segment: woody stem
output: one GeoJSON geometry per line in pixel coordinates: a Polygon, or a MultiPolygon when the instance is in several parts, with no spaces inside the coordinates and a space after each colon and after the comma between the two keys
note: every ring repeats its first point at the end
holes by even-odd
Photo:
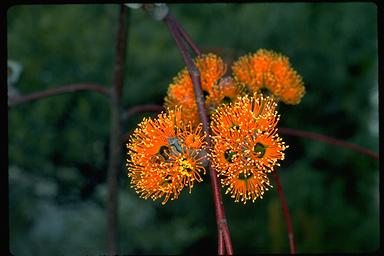
{"type": "MultiPolygon", "coordinates": [[[[174,21],[176,20],[169,14],[164,19],[164,20],[171,34],[174,39],[188,69],[192,82],[194,90],[195,98],[200,118],[203,125],[203,129],[206,134],[205,141],[206,139],[208,150],[211,148],[210,132],[208,118],[200,80],[200,74],[191,57],[185,45],[183,44],[183,37],[186,32],[180,34],[180,29],[174,21]]],[[[223,247],[228,255],[232,255],[233,251],[230,233],[228,227],[218,182],[215,170],[212,169],[210,163],[208,163],[208,169],[210,174],[216,217],[218,232],[218,254],[221,255],[225,253],[223,247]]],[[[187,41],[192,39],[184,39],[187,41]]]]}
{"type": "Polygon", "coordinates": [[[9,109],[23,103],[34,101],[53,96],[60,95],[65,93],[69,93],[81,91],[93,91],[101,94],[108,97],[110,96],[110,92],[109,88],[97,84],[87,83],[81,84],[73,84],[52,88],[42,91],[35,92],[30,94],[19,96],[11,100],[11,101],[8,105],[8,109],[9,109]]]}
{"type": "Polygon", "coordinates": [[[274,177],[279,197],[284,214],[285,221],[287,225],[288,235],[289,240],[290,252],[292,254],[296,254],[296,247],[293,230],[291,222],[291,218],[290,216],[288,207],[284,197],[284,195],[280,181],[277,171],[272,172],[272,173],[274,177]]]}
{"type": "Polygon", "coordinates": [[[358,145],[350,143],[346,141],[334,138],[324,135],[312,132],[305,131],[289,128],[280,127],[279,130],[280,133],[283,134],[300,137],[307,138],[314,140],[321,141],[326,143],[335,145],[353,150],[359,153],[370,157],[376,160],[379,160],[379,154],[376,153],[368,149],[358,145]]]}
{"type": "Polygon", "coordinates": [[[200,50],[193,41],[191,37],[189,35],[183,28],[179,22],[171,15],[168,15],[168,19],[171,19],[172,22],[177,29],[179,33],[180,33],[182,37],[189,45],[192,49],[196,55],[201,55],[201,51],[200,50]]]}
{"type": "Polygon", "coordinates": [[[107,242],[108,246],[108,251],[110,255],[114,255],[117,253],[118,215],[118,184],[117,180],[121,163],[121,143],[122,129],[121,124],[122,96],[124,81],[124,71],[126,52],[128,10],[122,3],[119,7],[118,25],[116,37],[115,59],[113,79],[113,85],[111,89],[111,102],[111,125],[110,136],[109,155],[110,153],[107,176],[108,197],[107,206],[107,232],[108,238],[107,242]]]}

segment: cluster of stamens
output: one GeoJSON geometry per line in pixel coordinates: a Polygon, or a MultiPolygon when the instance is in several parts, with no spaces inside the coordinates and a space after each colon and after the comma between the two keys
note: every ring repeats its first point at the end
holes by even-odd
{"type": "Polygon", "coordinates": [[[132,134],[129,142],[127,145],[129,156],[127,164],[129,170],[128,175],[131,179],[131,186],[145,199],[150,198],[154,200],[164,196],[163,205],[170,199],[172,200],[177,199],[182,189],[186,186],[189,187],[189,193],[196,182],[202,182],[201,174],[205,174],[205,169],[203,165],[203,161],[205,157],[204,148],[205,143],[201,125],[193,129],[190,123],[186,124],[183,121],[180,107],[173,110],[169,110],[168,113],[160,113],[156,119],[144,119],[132,134]]]}
{"type": "Polygon", "coordinates": [[[278,160],[283,160],[285,156],[283,152],[287,147],[277,133],[276,125],[279,119],[276,109],[276,102],[270,97],[254,94],[253,97],[244,96],[239,98],[235,103],[219,107],[212,116],[211,128],[213,133],[214,146],[210,154],[212,163],[218,174],[221,179],[222,185],[227,187],[226,193],[231,193],[232,197],[237,201],[241,201],[245,203],[249,200],[255,201],[259,196],[261,199],[264,193],[271,186],[267,174],[273,170],[275,166],[279,166],[278,160]]]}

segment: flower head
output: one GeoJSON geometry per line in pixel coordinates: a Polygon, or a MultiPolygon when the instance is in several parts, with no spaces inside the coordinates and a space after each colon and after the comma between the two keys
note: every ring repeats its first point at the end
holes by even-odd
{"type": "Polygon", "coordinates": [[[210,54],[202,55],[198,56],[195,60],[195,64],[199,71],[200,71],[200,75],[201,85],[203,90],[209,93],[214,85],[215,85],[220,78],[223,77],[227,70],[227,66],[221,58],[216,55],[209,53],[210,54]]]}
{"type": "Polygon", "coordinates": [[[217,107],[224,104],[228,104],[236,101],[239,96],[244,94],[244,88],[240,85],[235,83],[232,77],[222,77],[217,83],[213,85],[211,89],[210,89],[206,98],[206,105],[208,113],[211,114],[215,111],[217,107]]]}
{"type": "Polygon", "coordinates": [[[165,106],[168,108],[173,108],[177,106],[182,106],[183,116],[186,120],[185,121],[189,121],[193,123],[199,123],[199,117],[196,103],[195,101],[193,85],[187,69],[183,69],[182,71],[178,73],[177,77],[173,78],[173,83],[169,86],[166,98],[165,99],[165,106]]]}
{"type": "Polygon", "coordinates": [[[234,198],[236,202],[242,202],[245,204],[247,200],[252,200],[253,202],[258,198],[263,198],[264,191],[268,191],[271,186],[268,179],[267,174],[260,172],[255,173],[250,171],[246,171],[235,175],[225,176],[225,178],[221,179],[222,186],[227,186],[226,194],[230,193],[232,198],[234,198]]]}
{"type": "Polygon", "coordinates": [[[260,49],[256,53],[247,55],[242,57],[232,65],[233,74],[237,82],[248,86],[248,87],[252,92],[256,92],[264,88],[277,98],[287,104],[298,104],[305,93],[305,88],[303,85],[302,78],[291,66],[288,58],[280,54],[268,50],[260,49]]]}
{"type": "Polygon", "coordinates": [[[226,192],[231,192],[237,202],[239,199],[245,203],[249,199],[254,200],[262,195],[269,185],[268,178],[265,174],[273,171],[275,165],[279,165],[278,161],[284,159],[284,151],[287,147],[278,135],[276,126],[279,119],[276,109],[276,102],[270,97],[265,97],[255,93],[252,97],[239,97],[235,103],[219,107],[212,116],[211,128],[213,133],[213,137],[214,145],[210,154],[212,165],[218,172],[218,176],[223,178],[222,184],[229,187],[226,192]]]}
{"type": "Polygon", "coordinates": [[[145,199],[150,198],[154,200],[164,196],[163,205],[170,199],[177,199],[181,191],[185,186],[189,187],[190,193],[195,181],[202,182],[201,174],[205,174],[205,170],[203,164],[204,156],[203,147],[205,144],[201,126],[200,124],[196,128],[192,128],[190,123],[184,123],[182,116],[181,108],[175,108],[174,110],[170,110],[166,113],[159,114],[156,119],[144,119],[134,131],[127,146],[129,157],[127,163],[128,171],[128,175],[131,179],[131,186],[135,188],[136,192],[145,199]]]}
{"type": "MultiPolygon", "coordinates": [[[[235,99],[240,90],[238,87],[230,77],[223,77],[227,70],[227,66],[221,58],[211,53],[198,56],[194,61],[194,62],[200,73],[201,86],[206,100],[206,103],[209,113],[213,111],[218,105],[235,99]]],[[[185,67],[173,80],[168,89],[167,95],[165,99],[165,103],[166,107],[182,106],[182,110],[186,121],[190,121],[196,126],[199,122],[199,118],[197,106],[195,100],[193,85],[188,71],[185,67]]]]}

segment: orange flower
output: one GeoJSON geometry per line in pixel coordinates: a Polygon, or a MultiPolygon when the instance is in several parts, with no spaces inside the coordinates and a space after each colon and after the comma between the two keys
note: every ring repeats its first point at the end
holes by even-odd
{"type": "Polygon", "coordinates": [[[195,181],[202,182],[201,173],[205,175],[205,169],[203,163],[205,156],[203,149],[205,144],[201,124],[192,129],[191,124],[183,122],[182,113],[181,108],[176,108],[165,113],[160,113],[156,119],[144,119],[134,131],[127,146],[129,155],[127,161],[128,175],[131,179],[131,185],[142,198],[146,199],[150,198],[154,200],[164,196],[162,204],[165,204],[171,197],[171,200],[177,199],[181,191],[185,186],[189,187],[190,193],[195,181]]]}
{"type": "Polygon", "coordinates": [[[195,101],[193,85],[191,80],[187,69],[183,69],[177,76],[178,77],[173,78],[173,83],[169,86],[166,98],[165,99],[165,108],[173,108],[176,106],[182,106],[183,116],[185,117],[185,121],[190,121],[195,124],[199,124],[199,117],[196,103],[195,101]]]}
{"type": "Polygon", "coordinates": [[[276,109],[276,102],[270,97],[264,97],[258,94],[254,94],[253,97],[239,97],[236,102],[218,108],[212,116],[211,129],[212,128],[214,145],[210,154],[212,165],[217,171],[219,177],[225,177],[222,181],[222,186],[229,186],[226,192],[231,192],[238,202],[240,197],[245,204],[248,199],[254,200],[263,194],[269,184],[267,176],[263,174],[273,171],[275,165],[279,165],[278,161],[284,159],[284,155],[283,151],[288,147],[278,135],[276,126],[279,119],[276,109]]]}
{"type": "Polygon", "coordinates": [[[222,77],[217,83],[213,85],[211,89],[208,93],[206,100],[206,105],[208,114],[212,114],[217,107],[223,104],[228,104],[237,100],[238,95],[243,95],[244,88],[238,84],[236,84],[234,80],[230,77],[222,77]]]}
{"type": "Polygon", "coordinates": [[[263,198],[264,191],[268,191],[271,186],[268,179],[267,174],[261,172],[257,172],[256,175],[250,171],[246,171],[238,174],[237,176],[235,175],[228,176],[220,180],[223,186],[228,186],[227,191],[226,189],[226,194],[230,193],[232,198],[237,202],[241,201],[245,204],[247,200],[252,200],[253,203],[258,197],[263,198]]]}
{"type": "Polygon", "coordinates": [[[301,76],[297,74],[297,72],[291,68],[289,61],[287,57],[281,55],[277,55],[277,56],[270,66],[270,71],[273,77],[272,81],[265,85],[268,90],[273,94],[280,98],[284,103],[289,104],[296,104],[300,103],[301,99],[305,93],[305,88],[303,84],[301,76]]]}
{"type": "Polygon", "coordinates": [[[252,55],[250,54],[240,57],[239,60],[232,64],[232,68],[235,79],[239,82],[248,85],[252,91],[257,91],[263,87],[265,83],[265,80],[268,80],[269,68],[273,59],[275,58],[275,54],[273,52],[262,49],[256,52],[256,53],[252,55]]]}
{"type": "Polygon", "coordinates": [[[200,76],[201,84],[203,90],[209,93],[211,90],[213,85],[215,85],[220,78],[225,74],[227,70],[227,66],[221,58],[211,53],[207,54],[198,56],[195,60],[196,67],[198,68],[200,72],[200,76]]]}
{"type": "MultiPolygon", "coordinates": [[[[235,136],[234,132],[238,131],[249,132],[256,129],[261,131],[270,129],[275,127],[279,118],[276,111],[277,103],[270,97],[265,97],[261,94],[254,94],[253,97],[240,97],[233,103],[229,105],[220,106],[220,111],[216,110],[212,117],[212,122],[211,126],[213,133],[220,137],[220,139],[225,140],[231,136],[235,136]]],[[[237,136],[242,136],[245,134],[241,133],[237,136]]]]}
{"type": "MultiPolygon", "coordinates": [[[[222,78],[226,72],[227,67],[221,58],[211,53],[198,56],[194,61],[200,73],[201,84],[204,95],[206,98],[206,104],[209,113],[213,111],[218,105],[235,99],[240,90],[231,78],[222,78]]],[[[182,106],[183,113],[186,121],[191,121],[195,126],[200,122],[196,102],[195,104],[195,99],[193,85],[188,71],[185,67],[173,80],[168,89],[167,95],[165,99],[165,106],[167,107],[182,106]]]]}
{"type": "Polygon", "coordinates": [[[255,54],[249,54],[240,58],[233,64],[232,68],[234,76],[237,82],[248,86],[248,87],[252,92],[256,92],[265,87],[269,92],[280,100],[287,104],[298,104],[305,93],[305,88],[303,84],[301,76],[292,68],[287,57],[277,53],[263,49],[259,49],[255,54]]]}

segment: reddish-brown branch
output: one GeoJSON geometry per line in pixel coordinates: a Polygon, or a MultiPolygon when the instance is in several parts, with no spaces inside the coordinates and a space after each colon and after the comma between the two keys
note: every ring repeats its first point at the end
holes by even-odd
{"type": "Polygon", "coordinates": [[[40,91],[26,95],[23,95],[13,99],[9,105],[8,108],[10,108],[18,105],[24,103],[41,99],[49,97],[66,93],[70,93],[74,92],[87,90],[89,91],[93,91],[97,92],[106,96],[110,96],[110,92],[109,88],[98,85],[96,84],[86,83],[84,84],[72,84],[58,87],[52,88],[42,91],[40,91]]]}
{"type": "Polygon", "coordinates": [[[169,15],[168,18],[172,20],[173,24],[175,25],[179,32],[182,36],[183,38],[189,45],[192,49],[196,55],[201,55],[201,51],[200,50],[193,41],[191,37],[189,35],[184,29],[181,25],[173,16],[169,15]]]}
{"type": "Polygon", "coordinates": [[[368,156],[374,159],[379,160],[379,155],[366,148],[362,147],[358,145],[354,144],[327,136],[319,134],[312,132],[304,131],[288,128],[279,128],[279,132],[282,134],[290,135],[299,137],[308,138],[314,140],[321,141],[326,143],[335,145],[351,149],[357,152],[368,156]]]}
{"type": "Polygon", "coordinates": [[[277,173],[277,170],[271,173],[273,174],[277,189],[279,197],[284,214],[285,221],[287,225],[289,243],[290,249],[290,253],[292,254],[296,254],[296,247],[293,230],[290,216],[288,207],[286,202],[284,196],[281,183],[280,182],[279,177],[277,173]]]}
{"type": "MultiPolygon", "coordinates": [[[[200,82],[200,74],[186,48],[182,41],[182,35],[174,22],[174,18],[168,14],[164,20],[179,49],[186,64],[191,78],[194,90],[195,98],[200,118],[203,125],[203,129],[206,133],[207,149],[211,148],[210,133],[207,112],[205,106],[204,98],[200,82]]],[[[213,199],[216,213],[216,217],[218,232],[218,253],[223,255],[222,244],[224,241],[224,246],[227,254],[232,256],[233,252],[232,244],[221,196],[220,189],[215,170],[212,169],[210,163],[208,163],[208,168],[210,175],[213,195],[213,199]]]]}
{"type": "Polygon", "coordinates": [[[224,241],[224,237],[221,231],[222,230],[218,230],[218,255],[223,255],[225,254],[224,241]]]}
{"type": "MultiPolygon", "coordinates": [[[[200,118],[203,125],[203,129],[209,136],[209,130],[207,113],[206,113],[204,96],[201,88],[200,79],[200,75],[199,71],[195,65],[188,51],[182,41],[182,37],[180,36],[179,31],[175,24],[173,22],[174,18],[169,15],[164,19],[176,43],[185,62],[191,78],[194,89],[195,98],[200,118]]],[[[208,140],[209,142],[209,137],[208,140]]]]}
{"type": "Polygon", "coordinates": [[[117,249],[117,229],[118,217],[117,213],[118,205],[118,188],[117,177],[120,169],[121,161],[121,154],[122,150],[121,145],[121,138],[122,134],[121,125],[121,103],[124,80],[124,71],[126,50],[127,34],[127,8],[121,3],[118,20],[118,28],[116,38],[116,55],[113,79],[113,85],[111,93],[111,122],[109,156],[109,161],[107,177],[108,194],[107,211],[108,249],[109,255],[116,255],[117,249]]]}
{"type": "Polygon", "coordinates": [[[132,116],[138,113],[153,112],[160,112],[166,109],[163,106],[155,104],[143,104],[145,105],[140,105],[134,106],[126,110],[122,115],[122,119],[123,121],[128,119],[132,116]]]}

